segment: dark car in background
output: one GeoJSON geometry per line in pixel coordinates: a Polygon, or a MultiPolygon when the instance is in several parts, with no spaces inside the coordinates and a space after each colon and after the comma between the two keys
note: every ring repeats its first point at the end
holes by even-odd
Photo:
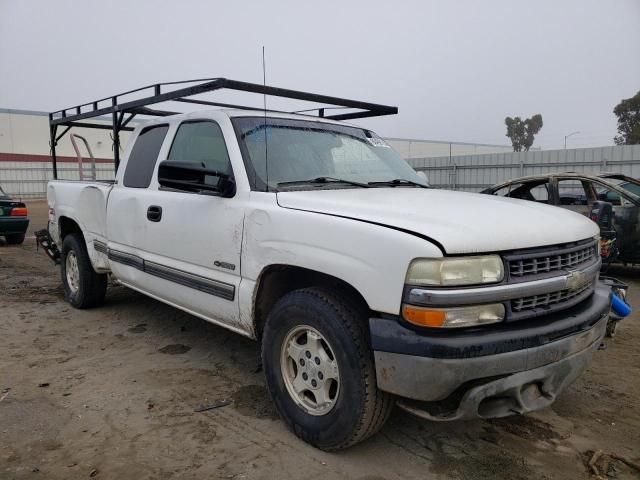
{"type": "Polygon", "coordinates": [[[568,173],[550,173],[517,178],[485,189],[481,193],[521,199],[553,205],[589,215],[594,202],[599,200],[612,204],[614,215],[613,222],[617,237],[618,261],[625,263],[640,263],[640,181],[621,174],[611,173],[588,174],[584,173],[566,172],[568,173]]]}
{"type": "Polygon", "coordinates": [[[7,243],[11,245],[23,243],[27,229],[29,224],[28,211],[25,204],[21,202],[12,200],[10,196],[5,193],[0,185],[0,237],[4,237],[7,243]]]}

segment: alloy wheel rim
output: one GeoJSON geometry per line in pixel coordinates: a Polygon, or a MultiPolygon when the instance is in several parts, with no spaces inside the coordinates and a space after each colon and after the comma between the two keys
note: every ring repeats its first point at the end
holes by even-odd
{"type": "Polygon", "coordinates": [[[67,283],[72,293],[76,293],[79,288],[79,269],[78,264],[77,257],[73,251],[68,251],[66,258],[66,264],[65,266],[67,283]]]}
{"type": "Polygon", "coordinates": [[[311,326],[299,325],[290,330],[287,334],[281,348],[281,367],[283,380],[289,394],[296,404],[309,414],[316,416],[325,415],[331,411],[337,402],[340,388],[340,378],[338,365],[332,348],[323,335],[311,326]]]}

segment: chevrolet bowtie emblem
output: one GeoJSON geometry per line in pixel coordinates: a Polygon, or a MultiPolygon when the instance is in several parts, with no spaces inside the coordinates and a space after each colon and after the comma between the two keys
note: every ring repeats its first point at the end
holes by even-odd
{"type": "Polygon", "coordinates": [[[571,291],[578,290],[588,283],[589,279],[587,275],[583,272],[579,271],[572,271],[567,275],[565,284],[567,289],[571,291]]]}

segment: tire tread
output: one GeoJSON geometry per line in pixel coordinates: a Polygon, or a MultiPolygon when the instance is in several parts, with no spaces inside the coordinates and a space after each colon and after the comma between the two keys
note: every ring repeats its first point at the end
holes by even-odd
{"type": "MultiPolygon", "coordinates": [[[[367,311],[349,298],[339,294],[327,288],[311,287],[291,292],[277,302],[273,310],[277,310],[277,304],[292,295],[306,297],[312,296],[331,308],[336,314],[349,333],[359,355],[358,361],[363,375],[360,379],[364,386],[365,397],[356,428],[354,428],[349,437],[337,444],[320,446],[323,450],[332,451],[344,449],[365,440],[377,432],[385,423],[389,417],[394,405],[393,396],[377,388],[373,356],[369,346],[369,335],[366,322],[368,316],[367,311]]],[[[269,336],[268,329],[273,328],[267,320],[265,327],[265,337],[269,336]]],[[[296,432],[305,440],[303,432],[296,432]]]]}
{"type": "Polygon", "coordinates": [[[61,260],[61,272],[63,284],[66,286],[65,272],[64,268],[66,257],[66,252],[72,249],[75,251],[80,272],[81,285],[79,295],[74,299],[70,299],[65,287],[65,294],[70,304],[76,308],[81,309],[91,308],[97,306],[103,302],[106,293],[107,285],[107,274],[102,274],[95,272],[91,263],[83,236],[78,233],[71,233],[64,237],[62,249],[63,256],[61,260]]]}

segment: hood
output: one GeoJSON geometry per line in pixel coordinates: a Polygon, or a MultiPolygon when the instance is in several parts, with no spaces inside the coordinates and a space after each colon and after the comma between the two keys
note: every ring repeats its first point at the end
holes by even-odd
{"type": "Polygon", "coordinates": [[[598,226],[586,217],[568,210],[529,201],[479,194],[433,189],[397,187],[393,188],[349,189],[330,189],[310,191],[277,192],[278,204],[282,207],[345,217],[384,225],[413,232],[430,238],[441,244],[447,254],[461,254],[491,252],[535,247],[566,243],[589,238],[599,234],[598,226]]]}

